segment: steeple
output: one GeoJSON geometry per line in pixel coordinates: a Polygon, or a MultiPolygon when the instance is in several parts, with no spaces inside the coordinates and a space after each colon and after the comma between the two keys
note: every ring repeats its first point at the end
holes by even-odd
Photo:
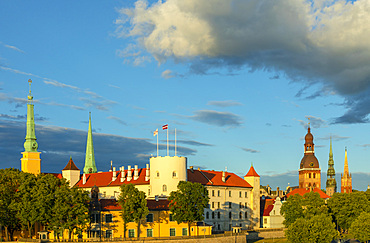
{"type": "Polygon", "coordinates": [[[92,135],[91,116],[91,111],[89,114],[89,123],[87,141],[86,150],[85,161],[85,165],[83,171],[85,174],[92,173],[96,173],[97,171],[96,165],[95,164],[95,160],[93,142],[92,135]]]}
{"type": "Polygon", "coordinates": [[[333,156],[332,147],[332,139],[330,136],[330,148],[328,164],[327,176],[326,187],[326,191],[327,195],[332,196],[337,190],[337,184],[335,178],[335,173],[333,156]]]}
{"type": "Polygon", "coordinates": [[[31,91],[31,86],[32,80],[30,79],[28,80],[29,86],[29,91],[27,105],[27,114],[26,131],[26,135],[24,145],[25,150],[22,154],[21,163],[21,170],[24,172],[32,173],[36,175],[41,172],[41,165],[40,152],[37,151],[38,145],[36,141],[35,127],[34,110],[33,97],[31,91]]]}
{"type": "Polygon", "coordinates": [[[349,172],[348,165],[347,152],[347,148],[345,148],[345,156],[344,167],[344,171],[342,175],[341,176],[341,192],[344,193],[351,193],[352,191],[352,177],[350,173],[349,172]]]}
{"type": "Polygon", "coordinates": [[[26,140],[24,143],[25,152],[37,152],[38,145],[36,141],[35,128],[34,114],[34,110],[33,97],[31,93],[31,86],[32,80],[30,79],[28,80],[29,84],[29,91],[27,105],[27,114],[26,133],[26,140]]]}

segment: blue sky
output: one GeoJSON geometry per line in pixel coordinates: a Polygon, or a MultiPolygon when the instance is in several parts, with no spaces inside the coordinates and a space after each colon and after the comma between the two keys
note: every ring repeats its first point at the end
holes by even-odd
{"type": "Polygon", "coordinates": [[[332,135],[335,166],[337,174],[343,171],[344,149],[348,149],[349,167],[354,176],[355,189],[364,190],[370,182],[369,98],[370,60],[369,32],[366,27],[370,25],[369,4],[364,0],[351,2],[341,1],[228,1],[158,1],[0,1],[0,132],[2,140],[0,144],[1,168],[12,167],[19,168],[25,133],[26,99],[28,91],[28,79],[33,79],[32,90],[35,101],[36,129],[43,172],[59,172],[72,156],[77,166],[83,169],[88,117],[91,110],[97,170],[105,171],[109,169],[111,159],[116,167],[137,164],[144,167],[151,154],[156,155],[156,140],[152,132],[159,128],[160,155],[166,155],[166,134],[160,126],[169,123],[170,155],[174,155],[174,128],[177,130],[178,155],[188,156],[188,165],[209,169],[231,171],[243,176],[252,163],[262,178],[262,183],[283,187],[298,184],[298,178],[289,176],[296,173],[303,154],[303,139],[310,119],[317,157],[322,171],[326,173],[329,150],[329,139],[332,135]],[[286,180],[275,180],[277,175],[286,180]]]}

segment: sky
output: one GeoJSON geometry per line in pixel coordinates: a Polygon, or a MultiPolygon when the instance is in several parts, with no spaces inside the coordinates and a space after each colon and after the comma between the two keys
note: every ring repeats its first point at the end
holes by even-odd
{"type": "Polygon", "coordinates": [[[349,168],[353,176],[354,189],[365,190],[370,182],[370,138],[369,134],[370,92],[370,31],[370,2],[366,0],[349,1],[303,0],[250,1],[229,0],[107,1],[45,1],[0,1],[0,168],[14,167],[19,169],[25,134],[25,126],[27,109],[28,79],[32,79],[32,91],[35,107],[36,134],[41,154],[43,172],[61,172],[71,156],[78,168],[83,169],[89,116],[91,111],[95,155],[98,171],[108,171],[112,160],[115,167],[134,165],[145,166],[151,156],[157,156],[155,130],[159,130],[159,156],[166,156],[167,130],[162,130],[162,125],[168,124],[169,154],[175,156],[175,136],[178,155],[188,157],[188,166],[212,170],[226,170],[244,177],[252,164],[261,177],[261,184],[282,187],[298,185],[298,168],[303,155],[304,136],[309,122],[315,145],[315,154],[321,164],[323,189],[325,184],[330,141],[332,137],[335,167],[338,182],[344,166],[344,152],[347,147],[349,168]]]}

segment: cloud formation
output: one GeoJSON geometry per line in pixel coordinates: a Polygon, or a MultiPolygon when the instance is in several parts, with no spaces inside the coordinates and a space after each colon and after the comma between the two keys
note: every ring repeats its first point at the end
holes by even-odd
{"type": "Polygon", "coordinates": [[[221,107],[239,106],[243,105],[242,104],[242,103],[235,101],[231,100],[228,100],[224,101],[210,101],[206,104],[209,105],[221,107]]]}
{"type": "Polygon", "coordinates": [[[234,127],[241,126],[242,124],[242,118],[239,116],[235,114],[228,112],[222,112],[211,110],[200,110],[195,112],[194,111],[194,115],[189,117],[190,119],[212,125],[219,126],[225,126],[234,127]]]}
{"type": "Polygon", "coordinates": [[[302,126],[307,130],[309,123],[311,127],[315,128],[319,128],[323,126],[326,126],[327,122],[322,119],[318,117],[310,116],[304,116],[309,120],[306,122],[302,120],[298,120],[302,126]]]}
{"type": "Polygon", "coordinates": [[[260,151],[254,149],[248,148],[240,147],[243,151],[251,153],[259,153],[260,151]]]}
{"type": "Polygon", "coordinates": [[[348,1],[344,0],[312,1],[300,0],[252,1],[236,0],[194,1],[173,0],[154,3],[150,5],[144,0],[138,0],[133,8],[119,9],[120,16],[116,19],[117,28],[116,33],[118,37],[130,38],[134,40],[135,54],[134,59],[151,56],[161,64],[169,60],[187,63],[193,73],[203,74],[222,68],[229,70],[249,69],[250,71],[265,70],[275,73],[282,73],[294,81],[303,81],[307,84],[321,83],[323,90],[307,98],[312,98],[325,94],[324,90],[334,90],[346,99],[348,111],[344,115],[333,120],[333,123],[356,123],[369,122],[367,117],[370,112],[370,100],[370,46],[368,42],[370,35],[368,28],[370,24],[370,4],[368,0],[348,1]]]}

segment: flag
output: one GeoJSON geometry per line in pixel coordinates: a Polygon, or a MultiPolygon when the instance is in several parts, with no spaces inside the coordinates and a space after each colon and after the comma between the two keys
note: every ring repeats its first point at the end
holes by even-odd
{"type": "Polygon", "coordinates": [[[156,129],[153,134],[153,136],[157,136],[158,134],[158,129],[156,129]]]}
{"type": "Polygon", "coordinates": [[[162,127],[163,131],[164,130],[168,129],[168,124],[164,125],[162,127]]]}

